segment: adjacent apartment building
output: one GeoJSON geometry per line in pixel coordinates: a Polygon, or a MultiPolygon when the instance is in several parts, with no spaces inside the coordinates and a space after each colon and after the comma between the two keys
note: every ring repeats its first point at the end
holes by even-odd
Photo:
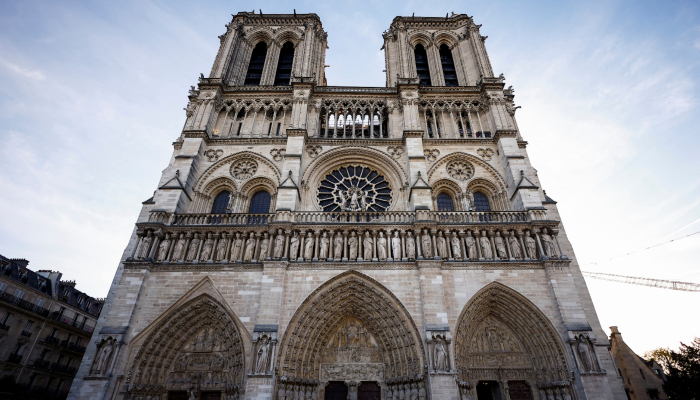
{"type": "Polygon", "coordinates": [[[611,346],[611,352],[618,370],[618,374],[623,378],[623,384],[628,400],[654,399],[668,399],[662,387],[665,379],[665,375],[662,368],[657,362],[652,359],[648,361],[637,355],[623,340],[617,326],[610,326],[611,332],[610,338],[611,346]]]}
{"type": "Polygon", "coordinates": [[[74,281],[61,281],[62,273],[48,270],[33,271],[28,268],[29,261],[22,259],[8,259],[0,254],[0,398],[21,396],[26,399],[46,399],[65,398],[91,336],[103,304],[103,299],[95,299],[76,289],[74,281]]]}

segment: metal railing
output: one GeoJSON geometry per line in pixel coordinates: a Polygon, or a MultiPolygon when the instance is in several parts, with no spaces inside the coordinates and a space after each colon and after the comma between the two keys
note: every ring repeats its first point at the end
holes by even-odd
{"type": "Polygon", "coordinates": [[[76,320],[72,320],[72,319],[60,314],[59,312],[54,312],[48,317],[51,319],[78,329],[90,333],[92,333],[95,327],[87,325],[85,321],[79,322],[76,320]]]}
{"type": "Polygon", "coordinates": [[[29,311],[40,316],[45,317],[49,316],[49,310],[38,306],[32,303],[10,294],[3,292],[0,296],[0,301],[6,302],[15,306],[29,311]]]}

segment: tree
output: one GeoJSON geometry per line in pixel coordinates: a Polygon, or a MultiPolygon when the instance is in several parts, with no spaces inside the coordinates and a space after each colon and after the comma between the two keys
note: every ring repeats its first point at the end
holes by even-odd
{"type": "Polygon", "coordinates": [[[651,352],[659,351],[654,358],[660,364],[667,370],[667,378],[662,387],[671,400],[700,400],[700,338],[696,337],[690,345],[682,343],[678,352],[667,349],[657,349],[651,352]]]}
{"type": "Polygon", "coordinates": [[[649,351],[647,351],[643,354],[643,358],[648,360],[651,359],[656,361],[663,369],[665,374],[669,374],[668,365],[672,365],[672,360],[671,356],[672,350],[669,348],[660,347],[649,351]]]}

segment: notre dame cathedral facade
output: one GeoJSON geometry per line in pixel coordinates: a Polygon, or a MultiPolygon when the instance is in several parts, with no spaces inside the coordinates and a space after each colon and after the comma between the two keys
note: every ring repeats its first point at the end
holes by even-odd
{"type": "Polygon", "coordinates": [[[625,398],[605,337],[554,202],[546,195],[527,154],[527,143],[514,118],[514,93],[492,69],[479,28],[469,16],[457,14],[442,18],[396,17],[384,35],[386,87],[327,86],[324,70],[327,35],[317,14],[265,15],[242,12],[229,23],[210,73],[190,90],[184,126],[153,197],[145,201],[69,398],[152,400],[180,399],[373,400],[572,400],[625,398]]]}

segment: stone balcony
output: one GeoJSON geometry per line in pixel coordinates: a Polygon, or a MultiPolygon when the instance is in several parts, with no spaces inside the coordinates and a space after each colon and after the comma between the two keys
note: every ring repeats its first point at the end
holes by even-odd
{"type": "Polygon", "coordinates": [[[547,260],[565,260],[557,237],[559,221],[548,219],[545,209],[523,211],[473,212],[448,212],[424,210],[384,212],[320,212],[280,210],[269,214],[178,214],[155,210],[151,212],[148,221],[137,223],[139,243],[127,259],[129,263],[178,264],[259,264],[266,261],[337,263],[342,262],[399,262],[410,263],[418,261],[469,262],[539,262],[547,260]]]}

